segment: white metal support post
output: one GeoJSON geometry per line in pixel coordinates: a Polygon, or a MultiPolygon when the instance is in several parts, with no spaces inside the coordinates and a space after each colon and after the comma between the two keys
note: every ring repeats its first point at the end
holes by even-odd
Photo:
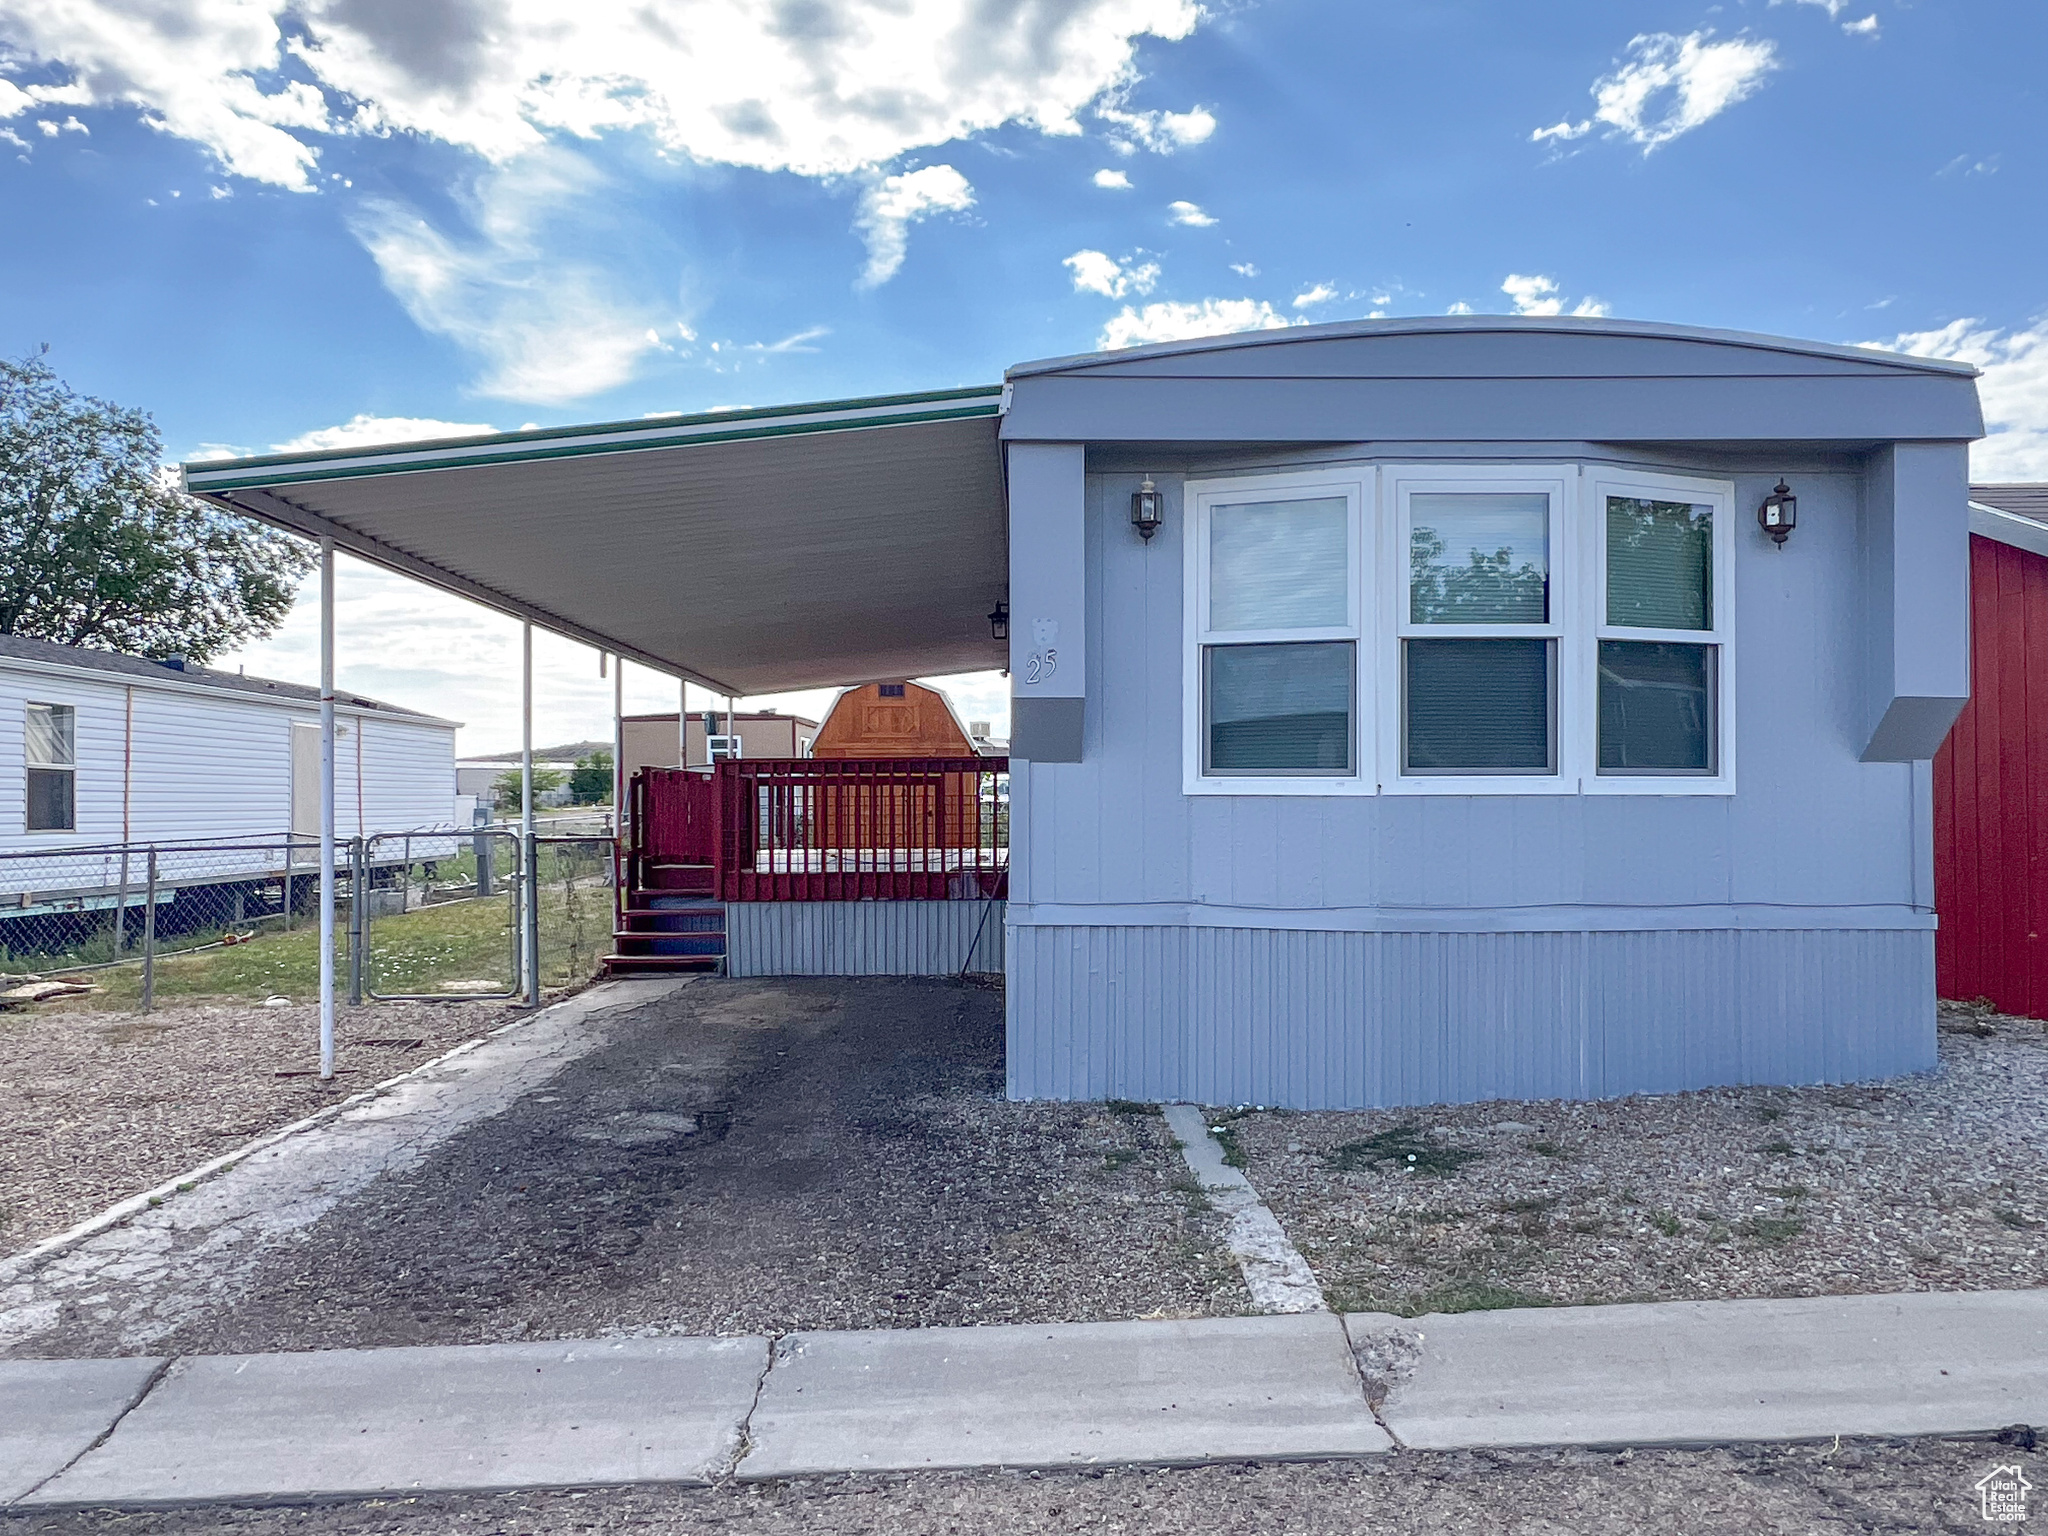
{"type": "Polygon", "coordinates": [[[522,660],[521,841],[522,865],[520,894],[521,938],[521,988],[528,1006],[537,1006],[540,999],[537,908],[539,888],[534,808],[532,715],[533,695],[533,657],[531,621],[522,622],[522,660]]]}
{"type": "Polygon", "coordinates": [[[613,828],[615,836],[623,836],[625,831],[625,783],[623,717],[623,675],[625,660],[623,656],[613,656],[614,710],[613,828]]]}
{"type": "Polygon", "coordinates": [[[334,843],[336,832],[334,650],[334,550],[332,538],[323,537],[320,542],[320,729],[319,1000],[320,1004],[319,1033],[320,1077],[325,1082],[334,1076],[336,869],[334,843]]]}
{"type": "Polygon", "coordinates": [[[688,758],[688,680],[678,679],[679,693],[677,766],[685,768],[689,767],[688,758]]]}

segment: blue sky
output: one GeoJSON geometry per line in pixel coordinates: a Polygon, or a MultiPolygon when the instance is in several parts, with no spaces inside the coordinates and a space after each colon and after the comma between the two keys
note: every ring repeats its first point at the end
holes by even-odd
{"type": "MultiPolygon", "coordinates": [[[[651,12],[534,0],[188,0],[160,14],[117,0],[0,0],[0,346],[17,353],[43,341],[70,382],[153,412],[174,456],[417,434],[451,424],[499,428],[987,382],[1025,358],[1221,329],[1387,313],[1578,311],[1906,346],[1978,361],[1997,432],[1978,457],[1982,477],[2048,478],[2047,15],[2038,3],[1351,4],[1166,0],[875,0],[689,0],[651,12]]],[[[355,568],[343,581],[343,675],[350,685],[472,721],[466,750],[509,743],[514,626],[355,568]]],[[[587,652],[542,645],[542,736],[600,731],[610,695],[587,652]]],[[[307,676],[312,631],[305,614],[242,656],[253,670],[307,676]]],[[[1000,679],[961,682],[963,713],[1002,716],[1000,679]]],[[[644,678],[634,700],[658,708],[674,686],[644,678]]]]}

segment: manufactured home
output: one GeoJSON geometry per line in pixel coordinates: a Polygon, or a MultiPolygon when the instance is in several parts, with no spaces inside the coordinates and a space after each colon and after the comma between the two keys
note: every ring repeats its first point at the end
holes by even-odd
{"type": "MultiPolygon", "coordinates": [[[[268,872],[289,839],[316,847],[319,833],[319,707],[316,689],[267,679],[12,636],[0,640],[0,861],[0,919],[95,906],[122,882],[121,847],[160,845],[165,881],[242,879],[268,872]]],[[[455,813],[454,723],[365,697],[337,694],[336,822],[339,836],[448,827],[455,813]]]]}
{"type": "MultiPolygon", "coordinates": [[[[814,814],[832,775],[887,783],[884,764],[826,762],[748,778],[743,763],[719,769],[722,799],[701,820],[673,819],[703,863],[692,890],[718,905],[741,970],[938,970],[995,964],[1007,977],[1009,1091],[1016,1096],[1368,1106],[1875,1078],[1930,1066],[1936,1057],[1932,759],[1969,694],[1967,444],[1983,432],[1973,369],[1962,364],[1744,333],[1572,317],[1445,317],[1295,327],[1013,366],[1000,386],[187,467],[187,486],[219,502],[730,696],[1006,667],[1013,690],[1007,801],[998,815],[956,815],[948,776],[978,781],[973,764],[933,770],[934,824],[1001,846],[819,850],[814,814]],[[559,519],[574,506],[590,559],[558,560],[559,519]],[[493,538],[471,537],[473,507],[492,508],[493,538]]],[[[636,850],[655,869],[700,868],[653,846],[636,850]]]]}

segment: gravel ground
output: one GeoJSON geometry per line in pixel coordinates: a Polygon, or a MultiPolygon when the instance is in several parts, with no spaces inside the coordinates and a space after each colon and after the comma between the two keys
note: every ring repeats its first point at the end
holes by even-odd
{"type": "Polygon", "coordinates": [[[0,1013],[0,1091],[7,1103],[6,1135],[0,1138],[0,1255],[29,1245],[264,1133],[421,1062],[510,1018],[506,1004],[391,1003],[338,1011],[339,1070],[332,1086],[318,1080],[316,1006],[183,1005],[147,1014],[25,1009],[0,1013]]]}
{"type": "Polygon", "coordinates": [[[1220,1536],[1446,1536],[1457,1533],[1719,1536],[2020,1531],[2025,1525],[1986,1526],[1971,1486],[1995,1465],[2018,1465],[2037,1489],[2048,1488],[2048,1457],[1987,1442],[1922,1441],[1605,1453],[1550,1451],[1389,1455],[1351,1463],[1230,1465],[1179,1470],[871,1476],[701,1489],[640,1488],[572,1493],[417,1497],[316,1507],[0,1514],[0,1536],[504,1536],[719,1533],[723,1536],[1023,1536],[1080,1531],[1220,1536]]]}
{"type": "MultiPolygon", "coordinates": [[[[975,983],[910,979],[741,981],[708,978],[634,1014],[611,1039],[496,1116],[450,1138],[407,1174],[378,1178],[259,1265],[248,1287],[152,1347],[176,1353],[216,1353],[657,1333],[719,1333],[1199,1315],[1250,1309],[1209,1208],[1191,1188],[1163,1120],[1147,1111],[1003,1102],[1001,992],[975,983]]],[[[37,1343],[40,1354],[118,1354],[122,1342],[83,1322],[37,1343]]]]}
{"type": "Polygon", "coordinates": [[[1418,1313],[1484,1306],[2031,1287],[2048,1284],[2048,1025],[1945,1006],[1938,1072],[1870,1086],[1796,1089],[1747,1088],[1596,1102],[1501,1103],[1363,1114],[1240,1113],[1226,1123],[1252,1180],[1315,1270],[1334,1308],[1418,1313]],[[1411,1154],[1423,1165],[1457,1163],[1438,1173],[1406,1170],[1411,1154]]]}

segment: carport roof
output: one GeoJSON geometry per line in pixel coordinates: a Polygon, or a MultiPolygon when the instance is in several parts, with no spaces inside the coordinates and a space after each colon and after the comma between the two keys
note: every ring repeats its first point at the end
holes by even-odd
{"type": "Polygon", "coordinates": [[[1003,391],[993,386],[362,448],[186,463],[185,488],[211,502],[305,535],[332,537],[338,549],[643,664],[736,696],[1001,666],[1006,649],[991,638],[987,614],[1007,588],[1005,509],[997,427],[1003,391]]]}

